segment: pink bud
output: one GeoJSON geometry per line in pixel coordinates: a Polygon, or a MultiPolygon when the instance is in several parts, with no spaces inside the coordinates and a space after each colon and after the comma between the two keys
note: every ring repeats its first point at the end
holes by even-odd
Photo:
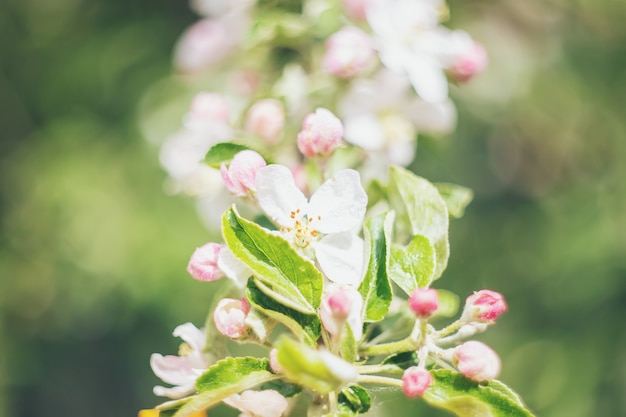
{"type": "Polygon", "coordinates": [[[247,327],[245,323],[245,319],[249,310],[249,305],[245,299],[239,300],[225,298],[220,300],[214,312],[213,318],[217,329],[220,333],[232,339],[240,338],[246,335],[247,331],[247,327]]]}
{"type": "Polygon", "coordinates": [[[248,96],[255,92],[259,86],[261,81],[261,77],[258,71],[252,70],[247,70],[243,69],[234,71],[229,81],[229,89],[240,95],[244,96],[248,96]]]}
{"type": "Polygon", "coordinates": [[[496,352],[482,342],[474,341],[468,341],[457,347],[454,352],[453,360],[455,365],[464,376],[474,381],[479,382],[494,379],[499,375],[501,367],[500,359],[496,352]]]}
{"type": "Polygon", "coordinates": [[[255,183],[257,171],[261,168],[266,166],[266,162],[261,155],[254,151],[249,150],[245,150],[236,154],[227,169],[225,163],[221,167],[221,173],[222,179],[226,187],[229,191],[237,196],[243,197],[248,196],[256,191],[256,187],[255,183]]]}
{"type": "Polygon", "coordinates": [[[497,292],[489,290],[482,290],[475,292],[466,299],[466,302],[462,316],[462,319],[467,322],[477,321],[484,322],[492,322],[503,313],[507,310],[507,306],[503,296],[497,292]]]}
{"type": "Polygon", "coordinates": [[[176,67],[182,72],[193,73],[203,70],[221,61],[230,51],[234,45],[231,40],[232,36],[229,32],[229,29],[224,21],[216,19],[203,19],[194,24],[185,31],[176,45],[174,58],[176,67]]]}
{"type": "Polygon", "coordinates": [[[326,52],[322,62],[323,70],[326,72],[342,78],[351,77],[360,74],[371,62],[374,56],[373,49],[370,39],[363,31],[354,27],[345,27],[328,38],[326,42],[326,52]]]}
{"type": "Polygon", "coordinates": [[[416,288],[409,297],[409,306],[414,313],[420,318],[425,319],[430,317],[438,308],[438,296],[437,291],[431,288],[416,288]]]}
{"type": "Polygon", "coordinates": [[[186,269],[193,278],[202,281],[214,281],[221,278],[225,275],[218,266],[218,260],[219,254],[222,248],[222,245],[210,242],[196,249],[192,255],[186,269]]]}
{"type": "Polygon", "coordinates": [[[320,318],[324,327],[331,335],[336,336],[340,334],[345,323],[349,324],[355,338],[357,340],[361,339],[363,323],[362,318],[363,299],[360,293],[355,289],[350,287],[330,286],[326,290],[322,298],[322,302],[319,310],[320,318]]]}
{"type": "Polygon", "coordinates": [[[476,74],[482,72],[488,66],[488,55],[483,45],[477,42],[472,42],[468,49],[462,54],[450,69],[450,73],[454,79],[460,82],[465,82],[472,78],[476,74]]]}
{"type": "Polygon", "coordinates": [[[406,396],[410,398],[421,397],[432,382],[432,375],[425,369],[414,366],[405,370],[402,378],[403,384],[403,391],[406,396]]]}
{"type": "Polygon", "coordinates": [[[221,94],[202,92],[196,95],[191,103],[190,110],[187,116],[187,122],[193,124],[204,124],[217,121],[218,122],[228,122],[230,114],[229,104],[221,94]]]}
{"type": "Polygon", "coordinates": [[[270,367],[274,373],[279,374],[283,372],[283,369],[279,362],[277,357],[278,353],[277,349],[272,349],[269,355],[269,359],[270,367]]]}
{"type": "Polygon", "coordinates": [[[360,21],[364,21],[366,18],[366,4],[369,0],[341,0],[348,16],[356,20],[360,21]]]}
{"type": "Polygon", "coordinates": [[[257,135],[269,144],[276,143],[280,136],[282,130],[285,124],[285,115],[284,108],[281,102],[275,99],[265,99],[257,101],[248,112],[245,124],[245,130],[249,132],[257,135]]]}
{"type": "Polygon", "coordinates": [[[333,113],[326,109],[322,108],[318,108],[315,113],[311,113],[304,119],[302,131],[298,134],[297,141],[298,148],[305,157],[313,157],[318,155],[327,156],[340,145],[343,134],[343,124],[333,113]]]}

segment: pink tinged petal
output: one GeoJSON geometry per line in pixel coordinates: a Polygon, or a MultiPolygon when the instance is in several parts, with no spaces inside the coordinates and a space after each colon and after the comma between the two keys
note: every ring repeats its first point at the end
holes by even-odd
{"type": "Polygon", "coordinates": [[[431,288],[416,288],[411,294],[408,301],[410,309],[414,312],[417,317],[425,319],[430,317],[437,309],[439,300],[437,291],[431,288]]]}
{"type": "Polygon", "coordinates": [[[462,319],[468,322],[474,321],[490,323],[494,321],[502,314],[507,311],[507,305],[503,295],[497,292],[489,290],[480,290],[467,297],[466,302],[462,316],[462,319]]]}
{"type": "Polygon", "coordinates": [[[381,150],[385,144],[385,134],[383,126],[374,114],[361,114],[349,118],[345,120],[345,140],[366,150],[371,151],[381,150]]]}
{"type": "Polygon", "coordinates": [[[315,112],[308,115],[304,120],[302,130],[298,135],[297,140],[297,144],[298,148],[303,155],[307,157],[322,156],[328,156],[340,145],[343,134],[343,124],[333,113],[326,109],[322,108],[318,108],[315,112]]]}
{"type": "Polygon", "coordinates": [[[314,246],[315,250],[316,258],[322,270],[328,279],[338,284],[354,285],[358,285],[363,278],[364,246],[363,240],[357,236],[349,232],[345,232],[327,235],[314,246]]]}
{"type": "Polygon", "coordinates": [[[366,17],[366,9],[368,0],[342,0],[343,5],[345,9],[347,15],[352,18],[359,21],[364,21],[366,17]]]}
{"type": "Polygon", "coordinates": [[[286,167],[279,165],[270,165],[262,168],[257,172],[256,183],[256,197],[260,207],[270,218],[281,226],[290,227],[294,224],[290,214],[299,209],[305,211],[308,204],[306,197],[295,184],[291,171],[286,167]]]}
{"type": "Polygon", "coordinates": [[[281,374],[283,372],[283,368],[282,367],[278,361],[278,357],[277,356],[278,352],[275,348],[270,351],[269,358],[270,367],[273,372],[277,374],[281,374]]]}
{"type": "Polygon", "coordinates": [[[192,363],[187,356],[179,356],[169,355],[165,356],[155,353],[151,355],[150,361],[150,365],[155,375],[165,382],[174,385],[187,385],[195,383],[197,376],[197,374],[192,366],[192,363]]]}
{"type": "Polygon", "coordinates": [[[191,383],[192,384],[176,386],[168,388],[161,386],[157,386],[153,387],[153,391],[154,395],[158,396],[167,397],[173,400],[179,399],[184,397],[194,392],[195,392],[195,381],[191,383]]]}
{"type": "Polygon", "coordinates": [[[283,104],[279,101],[275,99],[266,99],[257,101],[249,110],[245,122],[245,130],[249,132],[257,135],[263,139],[266,143],[271,144],[276,143],[279,138],[285,123],[285,113],[283,104]]]}
{"type": "Polygon", "coordinates": [[[215,121],[227,123],[229,121],[230,113],[229,105],[223,96],[220,94],[204,92],[201,92],[196,95],[192,101],[189,112],[187,115],[187,121],[193,124],[200,124],[208,122],[215,122],[215,121]]]}
{"type": "Polygon", "coordinates": [[[223,335],[233,339],[241,338],[247,334],[247,327],[245,323],[248,308],[239,300],[226,298],[221,300],[216,307],[213,316],[214,322],[218,331],[223,335]]]}
{"type": "Polygon", "coordinates": [[[373,50],[371,41],[368,35],[359,29],[354,27],[345,27],[328,38],[326,42],[326,52],[322,62],[323,70],[338,77],[351,77],[357,75],[367,68],[372,60],[373,56],[373,50]]]}
{"type": "Polygon", "coordinates": [[[215,19],[203,19],[194,24],[185,31],[179,40],[175,48],[175,54],[174,59],[176,68],[181,71],[191,73],[198,72],[215,64],[222,60],[230,51],[233,45],[231,39],[233,34],[229,34],[229,29],[223,20],[215,19]]]}
{"type": "Polygon", "coordinates": [[[407,397],[412,398],[421,397],[430,385],[432,381],[432,375],[426,370],[415,366],[407,369],[405,371],[402,378],[403,384],[403,392],[407,397]]]}
{"type": "Polygon", "coordinates": [[[320,318],[324,327],[331,335],[336,336],[340,335],[344,325],[348,323],[356,340],[358,340],[362,337],[363,319],[362,321],[363,298],[356,288],[351,286],[344,286],[330,285],[325,291],[319,311],[320,318]]]}
{"type": "Polygon", "coordinates": [[[349,169],[345,169],[337,172],[334,177],[326,181],[314,194],[311,198],[307,214],[316,222],[312,225],[320,232],[325,234],[341,232],[350,230],[362,225],[367,203],[367,195],[361,185],[359,172],[349,169]]]}
{"type": "Polygon", "coordinates": [[[253,194],[256,190],[256,175],[259,170],[267,165],[262,156],[256,152],[251,150],[245,150],[236,154],[227,170],[223,163],[221,167],[221,174],[225,185],[229,191],[238,196],[243,197],[253,194]]]}
{"type": "Polygon", "coordinates": [[[459,346],[455,349],[453,358],[455,365],[464,376],[477,382],[485,381],[497,378],[500,372],[501,366],[501,362],[499,357],[496,352],[482,342],[474,341],[468,341],[459,346]]]}
{"type": "Polygon", "coordinates": [[[179,337],[191,347],[193,351],[202,352],[205,346],[206,342],[206,334],[201,330],[191,323],[188,322],[183,324],[176,327],[173,332],[173,336],[179,337]]]}
{"type": "Polygon", "coordinates": [[[223,245],[211,242],[196,249],[192,255],[186,269],[193,278],[202,281],[216,281],[224,276],[218,265],[218,257],[223,245]]]}
{"type": "Polygon", "coordinates": [[[283,415],[287,408],[288,404],[284,396],[274,390],[270,390],[256,391],[248,390],[238,394],[234,394],[224,400],[226,404],[237,409],[243,413],[255,417],[279,417],[283,415]]]}

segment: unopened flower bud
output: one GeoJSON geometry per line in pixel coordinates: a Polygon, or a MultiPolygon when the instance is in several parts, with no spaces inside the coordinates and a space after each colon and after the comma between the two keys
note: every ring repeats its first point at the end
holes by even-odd
{"type": "Polygon", "coordinates": [[[503,296],[497,292],[489,290],[482,290],[475,292],[466,299],[466,302],[462,316],[462,319],[467,322],[477,321],[482,322],[492,322],[503,313],[507,310],[507,306],[503,296]]]}
{"type": "Polygon", "coordinates": [[[192,255],[186,269],[193,278],[202,281],[214,281],[221,278],[225,275],[218,265],[219,254],[222,249],[222,245],[210,242],[196,249],[192,255]]]}
{"type": "Polygon", "coordinates": [[[437,291],[431,288],[416,288],[411,294],[409,298],[409,308],[415,313],[417,317],[424,319],[428,318],[438,309],[438,296],[437,291]]]}
{"type": "Polygon", "coordinates": [[[360,21],[364,21],[366,18],[366,4],[369,0],[341,0],[348,16],[356,20],[360,21]]]}
{"type": "Polygon", "coordinates": [[[307,157],[322,156],[327,156],[340,145],[343,134],[343,124],[333,113],[326,109],[322,108],[318,108],[315,113],[310,114],[304,119],[302,131],[298,134],[297,141],[298,148],[303,155],[307,157]]]}
{"type": "Polygon", "coordinates": [[[403,384],[403,391],[406,396],[410,398],[421,397],[430,385],[432,381],[432,375],[425,369],[414,366],[405,370],[402,378],[403,384]]]}
{"type": "Polygon", "coordinates": [[[228,103],[222,95],[215,93],[201,92],[196,95],[193,100],[186,118],[186,123],[192,126],[201,125],[205,125],[212,122],[220,122],[224,123],[228,122],[230,115],[230,111],[228,103]]]}
{"type": "Polygon", "coordinates": [[[221,299],[215,309],[213,317],[216,328],[222,334],[232,339],[237,339],[247,335],[247,327],[245,323],[245,319],[250,310],[250,306],[246,299],[237,300],[228,298],[221,299]]]}
{"type": "Polygon", "coordinates": [[[453,360],[460,373],[466,377],[477,382],[485,381],[497,378],[500,372],[501,364],[499,356],[489,347],[482,342],[474,341],[468,341],[457,347],[454,352],[453,360]]]}
{"type": "Polygon", "coordinates": [[[225,185],[229,191],[237,196],[243,197],[252,195],[256,190],[256,174],[259,169],[266,166],[266,162],[261,155],[254,151],[248,150],[244,150],[235,155],[228,168],[223,163],[221,167],[221,175],[225,185]]]}
{"type": "Polygon", "coordinates": [[[245,130],[249,132],[257,135],[269,144],[276,143],[280,136],[282,130],[285,124],[285,113],[284,108],[281,102],[275,99],[264,99],[258,101],[249,109],[245,123],[245,130]]]}
{"type": "Polygon", "coordinates": [[[483,45],[477,42],[472,42],[465,52],[465,53],[461,55],[455,63],[450,69],[450,73],[454,79],[460,82],[465,82],[471,79],[475,75],[483,71],[488,66],[488,55],[483,45]]]}
{"type": "Polygon", "coordinates": [[[346,321],[348,323],[356,340],[361,339],[363,323],[361,315],[363,306],[363,299],[360,293],[355,289],[350,287],[330,286],[323,295],[319,313],[321,321],[325,328],[332,336],[339,336],[346,321]]]}
{"type": "Polygon", "coordinates": [[[371,62],[374,55],[372,44],[370,39],[364,32],[357,28],[353,27],[345,27],[328,38],[326,42],[326,52],[322,62],[323,70],[326,72],[342,78],[351,77],[360,74],[371,62]]]}
{"type": "Polygon", "coordinates": [[[273,372],[277,374],[283,373],[283,369],[279,362],[277,357],[278,353],[277,349],[272,349],[270,352],[269,357],[269,361],[270,367],[273,372]]]}
{"type": "Polygon", "coordinates": [[[194,24],[185,31],[178,42],[175,48],[175,65],[178,70],[187,73],[196,73],[221,61],[230,51],[234,45],[231,40],[233,35],[229,33],[229,29],[224,21],[217,19],[203,19],[194,24]]]}

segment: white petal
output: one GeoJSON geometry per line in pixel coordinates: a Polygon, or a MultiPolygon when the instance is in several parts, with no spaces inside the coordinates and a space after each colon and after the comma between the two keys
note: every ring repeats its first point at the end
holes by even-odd
{"type": "Polygon", "coordinates": [[[170,355],[165,356],[155,353],[151,355],[150,361],[150,365],[155,375],[165,382],[174,385],[185,385],[194,384],[197,377],[197,374],[192,366],[192,362],[186,357],[182,357],[170,355]]]}
{"type": "Polygon", "coordinates": [[[256,176],[256,185],[257,189],[256,196],[258,203],[265,213],[274,221],[282,226],[293,226],[293,221],[289,214],[297,209],[306,210],[307,200],[305,196],[295,184],[292,174],[289,169],[281,165],[269,165],[269,166],[259,169],[256,176]]]}
{"type": "Polygon", "coordinates": [[[422,99],[432,102],[442,102],[448,98],[448,86],[446,77],[442,69],[432,58],[427,55],[419,55],[415,54],[405,60],[405,67],[411,82],[415,90],[422,99]]]}
{"type": "Polygon", "coordinates": [[[392,164],[403,166],[407,166],[413,161],[416,151],[417,145],[415,140],[411,141],[401,141],[390,144],[387,151],[388,156],[389,160],[392,164]]]}
{"type": "Polygon", "coordinates": [[[197,328],[196,326],[189,322],[183,324],[176,327],[173,332],[173,336],[179,337],[184,341],[195,351],[201,351],[204,349],[206,342],[206,337],[205,333],[197,328]]]}
{"type": "Polygon", "coordinates": [[[324,274],[333,282],[340,284],[358,285],[362,279],[363,275],[364,244],[362,239],[348,231],[343,233],[331,234],[326,236],[314,246],[317,260],[324,274]]]}
{"type": "Polygon", "coordinates": [[[244,413],[256,417],[280,417],[285,411],[288,405],[287,400],[281,394],[274,390],[270,390],[256,391],[248,390],[239,394],[235,394],[224,399],[224,403],[239,410],[244,413]]]}
{"type": "Polygon", "coordinates": [[[344,120],[344,137],[347,142],[354,144],[364,149],[369,151],[382,149],[385,143],[385,133],[381,124],[374,114],[363,114],[346,119],[344,120]]]}
{"type": "Polygon", "coordinates": [[[252,273],[249,267],[237,258],[228,247],[224,246],[220,252],[218,258],[218,267],[223,271],[226,276],[234,281],[242,288],[244,287],[252,273]]]}
{"type": "Polygon", "coordinates": [[[322,360],[333,374],[336,377],[342,381],[347,382],[345,383],[355,381],[358,376],[358,372],[355,366],[336,356],[326,350],[319,350],[320,357],[322,360]]]}
{"type": "Polygon", "coordinates": [[[456,124],[457,118],[456,109],[452,101],[448,99],[442,102],[434,103],[429,102],[419,99],[414,99],[408,106],[405,113],[408,118],[413,122],[417,129],[421,132],[445,134],[452,132],[456,124]]]}
{"type": "Polygon", "coordinates": [[[182,398],[195,391],[195,383],[191,383],[193,384],[182,386],[176,386],[168,388],[161,386],[155,386],[153,389],[153,393],[157,396],[162,396],[167,397],[174,400],[182,398]]]}
{"type": "Polygon", "coordinates": [[[311,198],[307,213],[310,217],[315,219],[313,225],[320,232],[326,234],[347,231],[361,225],[367,204],[367,196],[361,185],[359,172],[349,169],[345,169],[337,172],[334,177],[326,181],[315,193],[311,198]]]}

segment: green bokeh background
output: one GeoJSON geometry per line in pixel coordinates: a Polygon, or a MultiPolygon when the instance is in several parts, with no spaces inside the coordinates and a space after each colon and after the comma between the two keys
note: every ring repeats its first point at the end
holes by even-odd
{"type": "MultiPolygon", "coordinates": [[[[192,200],[165,195],[156,147],[144,140],[139,128],[141,102],[151,87],[171,75],[171,52],[178,35],[196,19],[183,0],[3,0],[0,11],[0,417],[67,416],[130,416],[159,402],[150,391],[157,381],[148,365],[150,352],[175,353],[178,343],[169,335],[176,325],[189,320],[201,325],[214,287],[191,280],[183,270],[193,248],[211,239],[198,219],[192,200]]],[[[414,171],[432,180],[454,182],[474,188],[476,197],[463,219],[451,222],[452,262],[438,286],[465,295],[475,289],[490,288],[505,293],[511,310],[482,339],[498,350],[504,362],[502,379],[520,393],[537,415],[551,417],[612,416],[626,415],[626,281],[626,24],[626,2],[619,0],[451,0],[452,26],[464,28],[488,46],[492,67],[472,84],[451,91],[459,109],[459,127],[450,138],[421,138],[414,171]]],[[[389,391],[381,391],[373,415],[401,412],[405,415],[445,416],[389,391]]]]}

